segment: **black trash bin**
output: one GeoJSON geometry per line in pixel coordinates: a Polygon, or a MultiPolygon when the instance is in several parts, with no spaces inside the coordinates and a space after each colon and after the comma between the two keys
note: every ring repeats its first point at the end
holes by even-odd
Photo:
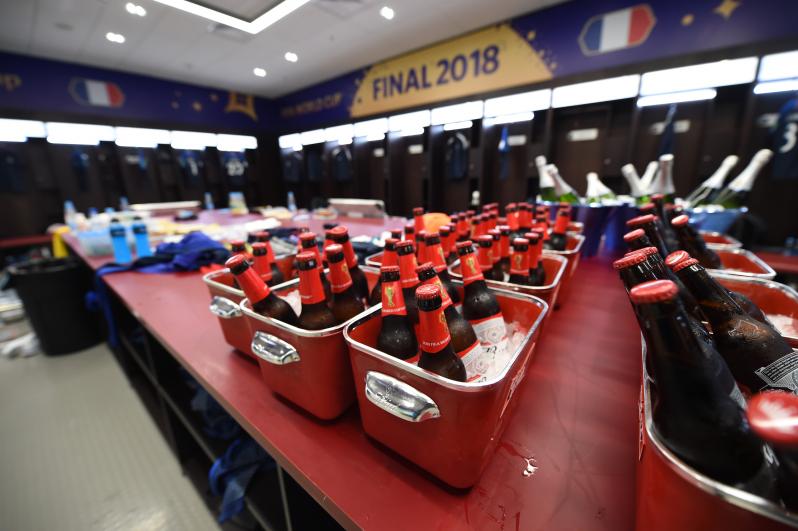
{"type": "Polygon", "coordinates": [[[8,268],[11,280],[11,286],[15,288],[22,302],[28,318],[44,353],[51,356],[70,353],[87,348],[100,342],[102,338],[100,331],[98,315],[88,310],[85,304],[85,294],[91,287],[91,272],[74,258],[38,260],[13,265],[8,268]]]}

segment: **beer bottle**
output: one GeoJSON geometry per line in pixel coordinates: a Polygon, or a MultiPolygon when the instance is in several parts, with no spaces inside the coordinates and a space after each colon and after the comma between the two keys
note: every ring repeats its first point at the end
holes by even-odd
{"type": "Polygon", "coordinates": [[[253,265],[252,266],[255,271],[267,285],[272,286],[274,285],[272,277],[272,271],[268,259],[267,250],[265,244],[261,242],[256,242],[252,244],[253,265]]]}
{"type": "Polygon", "coordinates": [[[495,211],[491,211],[489,215],[488,216],[488,225],[490,229],[496,229],[498,224],[498,215],[495,211]]]}
{"type": "MultiPolygon", "coordinates": [[[[760,308],[749,298],[743,294],[732,290],[727,289],[728,293],[737,304],[749,315],[755,319],[772,327],[772,325],[760,308]]],[[[678,264],[684,261],[691,260],[695,260],[685,251],[681,250],[670,254],[665,261],[666,265],[672,269],[678,264]]]]}
{"type": "Polygon", "coordinates": [[[461,301],[460,295],[451,278],[448,271],[439,235],[433,232],[427,234],[426,241],[426,256],[433,267],[448,296],[456,306],[461,301]]]}
{"type": "Polygon", "coordinates": [[[411,241],[415,245],[416,241],[414,224],[412,222],[408,222],[405,226],[404,231],[404,239],[411,241]]]}
{"type": "Polygon", "coordinates": [[[315,233],[308,231],[299,234],[299,255],[303,252],[310,252],[315,256],[317,266],[319,267],[321,280],[325,296],[328,303],[331,303],[332,299],[332,294],[330,284],[323,270],[322,257],[317,245],[317,237],[315,233]]]}
{"type": "Polygon", "coordinates": [[[400,242],[403,238],[403,230],[401,229],[392,229],[390,232],[392,238],[400,242]]]}
{"type": "Polygon", "coordinates": [[[299,289],[302,306],[299,318],[299,327],[309,330],[320,330],[332,327],[337,324],[335,316],[328,306],[321,280],[321,271],[316,256],[311,252],[302,252],[297,255],[297,267],[299,271],[299,289]]]}
{"type": "Polygon", "coordinates": [[[780,388],[794,393],[798,388],[798,355],[774,328],[751,317],[735,302],[726,289],[721,285],[694,259],[678,262],[672,269],[697,299],[712,328],[714,341],[736,379],[751,392],[769,388],[780,388]]]}
{"type": "Polygon", "coordinates": [[[332,300],[331,309],[338,323],[342,323],[363,312],[365,308],[362,300],[355,291],[353,283],[346,264],[342,246],[333,243],[327,249],[327,257],[330,269],[330,282],[332,290],[332,300]]]}
{"type": "Polygon", "coordinates": [[[510,261],[509,282],[521,285],[530,285],[529,249],[529,240],[522,238],[514,238],[512,246],[512,252],[510,261]]]}
{"type": "MultiPolygon", "coordinates": [[[[488,235],[484,235],[477,238],[478,250],[478,264],[485,279],[503,281],[503,277],[499,278],[494,277],[492,254],[491,249],[493,242],[492,236],[488,235]]],[[[461,270],[462,268],[462,259],[461,261],[461,270]]]]}
{"type": "Polygon", "coordinates": [[[287,302],[272,292],[246,260],[244,256],[240,254],[231,257],[226,261],[225,265],[235,277],[239,285],[249,300],[253,311],[261,315],[275,319],[295,326],[299,325],[296,314],[287,302]]]}
{"type": "Polygon", "coordinates": [[[357,295],[363,299],[367,299],[369,294],[367,280],[363,271],[359,268],[357,255],[355,253],[346,228],[342,226],[337,226],[330,230],[330,234],[334,242],[342,246],[348,269],[355,287],[357,295]]]}
{"type": "Polygon", "coordinates": [[[661,280],[643,283],[631,289],[630,297],[636,309],[646,343],[657,391],[653,412],[654,429],[665,445],[685,463],[712,478],[731,485],[754,490],[759,481],[759,476],[768,473],[763,446],[750,431],[738,396],[739,390],[733,391],[734,381],[718,354],[707,345],[699,342],[691,331],[687,315],[677,297],[678,289],[672,281],[661,280]]]}
{"type": "Polygon", "coordinates": [[[780,496],[787,508],[794,512],[798,511],[798,395],[777,391],[771,391],[757,394],[749,401],[747,412],[748,421],[754,433],[771,446],[774,450],[778,459],[780,467],[777,474],[777,479],[780,496]]]}
{"type": "Polygon", "coordinates": [[[686,197],[685,201],[690,208],[705,204],[709,204],[721,190],[728,174],[737,163],[740,158],[735,155],[728,155],[722,162],[716,171],[697,188],[686,197]]]}
{"type": "Polygon", "coordinates": [[[397,243],[396,247],[400,270],[400,282],[402,287],[404,300],[409,318],[415,326],[418,322],[418,312],[415,297],[415,288],[419,285],[419,280],[416,273],[417,263],[413,248],[413,242],[406,240],[397,243]]]}
{"type": "Polygon", "coordinates": [[[558,210],[554,228],[553,228],[546,248],[558,251],[562,251],[566,250],[567,242],[567,228],[570,222],[570,218],[569,214],[562,210],[558,210]]]}
{"type": "Polygon", "coordinates": [[[521,203],[518,205],[519,209],[519,232],[526,232],[530,230],[532,225],[532,215],[531,206],[527,203],[521,203]]]}
{"type": "Polygon", "coordinates": [[[252,262],[252,256],[248,253],[245,240],[233,240],[230,242],[231,248],[231,255],[243,255],[248,261],[252,262]]]}
{"type": "Polygon", "coordinates": [[[652,244],[642,229],[635,229],[625,234],[623,238],[626,243],[632,251],[652,246],[652,244]]]}
{"type": "Polygon", "coordinates": [[[419,327],[419,340],[421,353],[418,366],[424,369],[439,375],[456,381],[465,382],[467,378],[465,366],[462,360],[457,356],[452,347],[450,335],[442,308],[441,290],[439,286],[433,284],[421,286],[416,290],[415,297],[418,302],[418,306],[420,322],[419,327]]]}
{"type": "MultiPolygon", "coordinates": [[[[495,355],[499,350],[503,349],[506,342],[506,328],[500,307],[493,293],[488,287],[474,253],[473,244],[469,241],[457,243],[457,248],[460,259],[464,286],[463,309],[463,315],[472,325],[482,345],[491,349],[490,354],[495,355]]],[[[481,253],[484,248],[480,248],[481,253]]]]}
{"type": "Polygon", "coordinates": [[[536,230],[524,234],[522,237],[528,241],[529,284],[533,286],[543,286],[546,282],[546,274],[542,262],[543,242],[543,233],[536,230]]]}
{"type": "Polygon", "coordinates": [[[654,212],[649,212],[656,216],[657,218],[656,222],[662,236],[669,250],[673,251],[679,249],[679,242],[675,232],[668,219],[665,209],[664,194],[652,194],[651,198],[654,205],[654,212]]]}
{"type": "Polygon", "coordinates": [[[470,237],[475,238],[479,237],[482,233],[483,227],[482,223],[481,214],[480,215],[474,216],[471,220],[470,237]]]}
{"type": "Polygon", "coordinates": [[[416,356],[418,345],[413,325],[408,316],[400,280],[399,266],[393,265],[383,265],[380,269],[381,300],[382,304],[381,313],[381,326],[377,341],[377,348],[382,351],[400,359],[408,360],[416,356]]]}
{"type": "Polygon", "coordinates": [[[693,258],[699,261],[704,268],[721,269],[723,268],[720,258],[713,250],[709,249],[700,234],[689,225],[689,219],[687,215],[681,215],[673,219],[671,224],[675,231],[676,237],[678,238],[679,248],[687,252],[693,258]]]}
{"type": "Polygon", "coordinates": [[[439,228],[439,236],[441,241],[441,245],[446,264],[451,264],[455,258],[453,252],[453,231],[451,225],[444,225],[439,228]]]}
{"type": "Polygon", "coordinates": [[[748,166],[723,189],[712,202],[728,209],[740,208],[746,204],[749,193],[752,188],[757,177],[762,169],[769,161],[773,157],[773,152],[768,149],[762,149],[755,154],[748,166]]]}
{"type": "Polygon", "coordinates": [[[640,179],[633,164],[626,164],[620,169],[629,186],[629,193],[634,199],[636,204],[640,205],[648,202],[649,198],[645,192],[641,187],[640,179]]]}
{"type": "Polygon", "coordinates": [[[517,203],[510,203],[505,206],[505,213],[507,220],[507,225],[509,225],[511,232],[516,233],[519,229],[519,222],[517,212],[517,203]]]}
{"type": "Polygon", "coordinates": [[[427,257],[426,244],[426,239],[427,233],[424,229],[420,231],[416,231],[416,252],[417,262],[422,263],[428,261],[427,257]]]}
{"type": "Polygon", "coordinates": [[[504,281],[505,279],[505,275],[501,265],[501,235],[499,230],[495,229],[489,229],[488,234],[492,237],[491,254],[491,259],[493,264],[492,269],[492,274],[497,280],[504,281]]]}
{"type": "Polygon", "coordinates": [[[425,230],[425,223],[423,217],[425,213],[424,209],[420,207],[413,208],[413,219],[415,234],[418,235],[421,231],[425,230]]]}
{"type": "Polygon", "coordinates": [[[655,222],[657,218],[652,214],[648,214],[633,218],[627,221],[626,224],[631,230],[639,228],[643,230],[651,243],[655,246],[660,254],[664,258],[669,254],[669,250],[655,222]]]}
{"type": "Polygon", "coordinates": [[[465,365],[469,380],[480,380],[486,373],[489,367],[485,366],[485,360],[482,355],[483,350],[472,326],[455,308],[433,266],[430,262],[418,266],[417,273],[422,286],[433,284],[441,287],[442,308],[450,334],[453,350],[462,360],[465,365]]]}
{"type": "Polygon", "coordinates": [[[500,232],[500,243],[499,247],[500,251],[500,266],[503,274],[510,274],[510,227],[506,225],[496,226],[500,232]]]}
{"type": "MultiPolygon", "coordinates": [[[[392,238],[387,238],[385,242],[384,250],[382,258],[381,266],[389,266],[398,265],[398,258],[396,252],[396,245],[399,240],[392,238]]],[[[369,298],[369,305],[373,306],[380,303],[382,290],[381,287],[381,275],[374,287],[369,298]]]]}
{"type": "Polygon", "coordinates": [[[264,243],[266,246],[268,260],[271,271],[272,281],[272,285],[282,284],[286,280],[284,275],[277,265],[275,254],[271,245],[271,234],[267,231],[260,231],[255,234],[256,242],[264,243]]]}

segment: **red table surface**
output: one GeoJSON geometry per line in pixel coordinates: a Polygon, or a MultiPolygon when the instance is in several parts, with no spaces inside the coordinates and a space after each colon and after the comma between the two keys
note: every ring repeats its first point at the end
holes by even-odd
{"type": "Polygon", "coordinates": [[[757,251],[756,255],[773,268],[777,273],[798,275],[798,256],[788,255],[765,251],[757,251]]]}
{"type": "MultiPolygon", "coordinates": [[[[576,284],[570,301],[547,323],[528,374],[516,394],[519,403],[496,452],[477,485],[466,491],[452,490],[408,462],[370,440],[362,431],[356,406],[335,422],[320,422],[273,395],[262,383],[257,365],[227,346],[215,318],[208,311],[209,294],[198,273],[151,275],[132,272],[109,275],[104,278],[132,312],[256,440],[340,523],[348,528],[389,529],[627,530],[633,528],[635,476],[638,434],[639,333],[625,293],[609,262],[601,258],[583,259],[572,281],[576,284]],[[528,466],[525,458],[534,458],[538,472],[526,478],[522,473],[528,466]]],[[[94,267],[105,261],[89,260],[94,267]]]]}

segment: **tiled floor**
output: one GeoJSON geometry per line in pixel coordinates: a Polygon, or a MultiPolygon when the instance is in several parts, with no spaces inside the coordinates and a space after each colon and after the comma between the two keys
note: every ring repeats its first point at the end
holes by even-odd
{"type": "Polygon", "coordinates": [[[0,529],[20,531],[57,530],[218,530],[214,520],[190,482],[182,476],[178,463],[108,349],[103,344],[80,353],[61,357],[38,356],[26,359],[0,360],[0,529]]]}

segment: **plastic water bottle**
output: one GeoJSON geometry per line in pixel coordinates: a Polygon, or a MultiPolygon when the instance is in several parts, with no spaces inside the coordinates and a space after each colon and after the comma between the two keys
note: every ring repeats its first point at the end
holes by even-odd
{"type": "Polygon", "coordinates": [[[127,197],[125,196],[121,196],[120,199],[120,211],[124,212],[129,210],[129,202],[127,197]]]}
{"type": "Polygon", "coordinates": [[[204,197],[205,210],[214,210],[215,206],[213,201],[212,194],[209,192],[205,192],[204,197]]]}
{"type": "Polygon", "coordinates": [[[287,206],[289,211],[291,212],[295,212],[297,211],[297,207],[295,197],[293,192],[289,191],[287,195],[287,206]]]}
{"type": "Polygon", "coordinates": [[[64,203],[64,218],[65,224],[69,226],[72,231],[76,230],[77,226],[75,217],[77,213],[74,203],[70,200],[66,200],[64,203]]]}
{"type": "Polygon", "coordinates": [[[132,225],[132,229],[134,236],[137,258],[152,256],[152,252],[149,243],[147,226],[137,217],[132,225]]]}
{"type": "Polygon", "coordinates": [[[124,264],[132,262],[132,256],[127,241],[126,228],[115,218],[113,218],[109,230],[111,238],[114,256],[114,261],[119,264],[124,264]]]}

